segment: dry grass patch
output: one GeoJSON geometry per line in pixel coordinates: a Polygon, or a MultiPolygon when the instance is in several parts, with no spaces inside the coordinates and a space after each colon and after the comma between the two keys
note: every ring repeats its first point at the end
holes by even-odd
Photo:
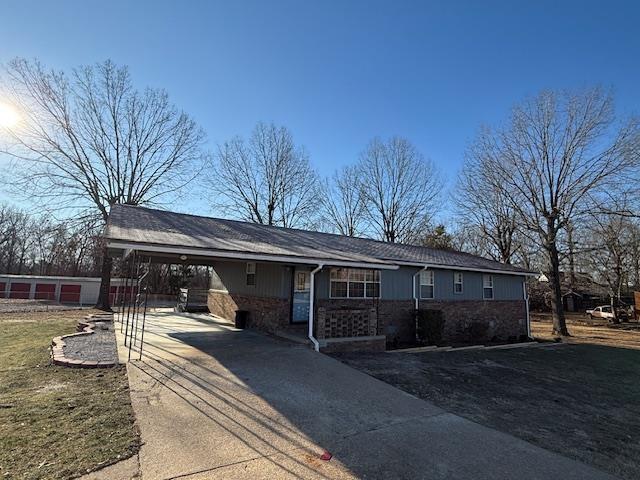
{"type": "Polygon", "coordinates": [[[110,369],[92,370],[71,369],[49,365],[49,345],[53,337],[74,332],[77,321],[91,311],[67,311],[0,314],[0,465],[0,476],[4,479],[73,478],[135,454],[139,447],[139,436],[135,426],[130,400],[126,370],[123,366],[110,369]]]}
{"type": "MultiPolygon", "coordinates": [[[[640,324],[634,322],[611,326],[603,325],[581,325],[568,318],[567,323],[568,329],[571,336],[565,340],[565,343],[600,345],[624,348],[640,349],[640,324]]],[[[532,335],[536,338],[542,340],[553,340],[552,327],[552,323],[545,321],[535,321],[535,317],[532,316],[531,329],[532,335]]]]}

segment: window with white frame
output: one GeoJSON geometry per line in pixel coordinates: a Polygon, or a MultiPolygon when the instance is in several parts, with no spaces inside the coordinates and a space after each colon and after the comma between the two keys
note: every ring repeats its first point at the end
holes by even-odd
{"type": "Polygon", "coordinates": [[[483,299],[492,299],[494,298],[493,287],[493,276],[491,275],[483,275],[483,299]]]}
{"type": "Polygon", "coordinates": [[[379,298],[380,294],[380,272],[377,270],[353,269],[343,268],[332,268],[330,272],[330,298],[379,298]]]}
{"type": "Polygon", "coordinates": [[[454,272],[454,293],[457,294],[462,294],[463,292],[463,273],[461,272],[454,272]]]}
{"type": "Polygon", "coordinates": [[[249,286],[255,286],[256,284],[256,266],[255,262],[247,262],[246,265],[246,285],[249,286]]]}
{"type": "Polygon", "coordinates": [[[420,299],[434,299],[434,272],[431,270],[424,270],[420,272],[420,299]]]}

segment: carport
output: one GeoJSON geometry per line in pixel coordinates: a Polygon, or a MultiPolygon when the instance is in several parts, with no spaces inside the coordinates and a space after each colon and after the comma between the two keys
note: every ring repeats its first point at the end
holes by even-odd
{"type": "MultiPolygon", "coordinates": [[[[257,244],[250,238],[224,236],[225,231],[224,220],[189,216],[122,205],[112,206],[104,236],[107,243],[109,254],[123,260],[120,276],[125,279],[123,291],[133,293],[116,295],[119,300],[115,306],[120,310],[121,329],[129,350],[128,359],[134,349],[142,359],[144,346],[148,292],[147,277],[150,264],[171,264],[213,266],[220,262],[238,261],[282,266],[306,275],[299,293],[293,286],[293,273],[291,279],[292,289],[288,302],[299,323],[306,326],[306,335],[318,352],[321,343],[314,337],[314,312],[315,274],[325,267],[345,267],[395,270],[397,266],[375,258],[337,250],[331,252],[311,246],[291,246],[286,249],[266,243],[257,244]],[[200,218],[202,222],[216,221],[216,229],[221,233],[219,237],[212,233],[212,228],[194,228],[200,218]],[[180,217],[191,217],[188,225],[180,217]]],[[[363,335],[353,341],[370,342],[375,339],[384,348],[384,335],[363,335]]],[[[369,326],[365,324],[363,329],[375,331],[375,325],[369,326]]],[[[272,309],[266,305],[262,310],[268,312],[272,309]]],[[[324,344],[332,339],[323,339],[324,344]]]]}

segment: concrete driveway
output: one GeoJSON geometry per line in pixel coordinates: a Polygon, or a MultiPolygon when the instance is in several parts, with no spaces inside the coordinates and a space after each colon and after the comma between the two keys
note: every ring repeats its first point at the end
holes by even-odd
{"type": "Polygon", "coordinates": [[[144,443],[139,456],[142,479],[330,478],[413,479],[561,479],[612,478],[593,468],[539,448],[501,432],[486,428],[436,407],[303,346],[250,331],[241,331],[210,321],[203,315],[167,313],[148,314],[145,357],[128,365],[132,400],[144,443]],[[334,456],[328,462],[319,458],[326,450],[334,456]]]}

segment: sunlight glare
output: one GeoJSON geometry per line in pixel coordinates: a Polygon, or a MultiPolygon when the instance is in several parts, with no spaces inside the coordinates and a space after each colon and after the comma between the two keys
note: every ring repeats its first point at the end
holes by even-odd
{"type": "Polygon", "coordinates": [[[11,106],[5,103],[0,103],[0,127],[9,128],[13,127],[17,124],[19,120],[19,116],[16,110],[11,106]]]}

